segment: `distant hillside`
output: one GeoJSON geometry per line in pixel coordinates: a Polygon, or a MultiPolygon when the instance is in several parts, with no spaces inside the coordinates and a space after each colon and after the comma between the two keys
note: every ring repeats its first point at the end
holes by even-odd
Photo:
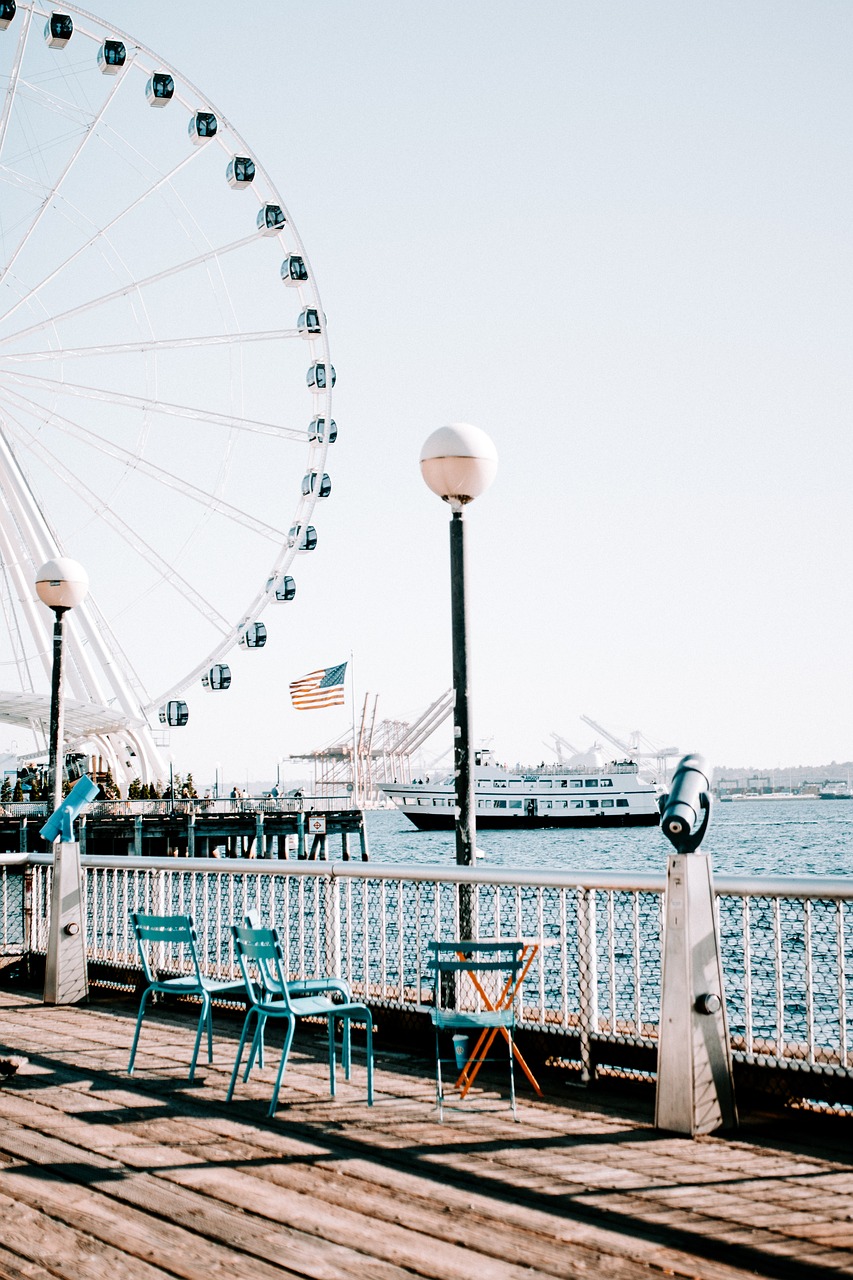
{"type": "Polygon", "coordinates": [[[808,785],[821,785],[828,781],[844,781],[853,780],[853,761],[833,762],[827,764],[787,766],[776,768],[752,766],[719,766],[714,768],[712,782],[715,788],[724,782],[740,789],[791,789],[796,790],[808,785]]]}

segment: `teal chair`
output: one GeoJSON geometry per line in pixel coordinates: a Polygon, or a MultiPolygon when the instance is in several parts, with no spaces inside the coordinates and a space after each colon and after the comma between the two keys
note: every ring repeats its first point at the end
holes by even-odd
{"type": "Polygon", "coordinates": [[[256,1057],[261,1058],[266,1023],[271,1019],[286,1022],[284,1044],[268,1113],[273,1117],[298,1018],[325,1018],[328,1026],[328,1050],[331,1097],[336,1095],[335,1021],[340,1018],[344,1023],[343,1064],[346,1078],[350,1079],[349,1024],[351,1020],[365,1024],[367,1043],[367,1103],[373,1105],[372,1014],[366,1005],[352,1001],[339,989],[340,1003],[332,999],[326,978],[311,981],[326,983],[326,991],[297,996],[294,991],[306,989],[304,982],[289,983],[285,975],[283,953],[277,933],[274,929],[232,925],[232,934],[244,981],[248,1006],[226,1100],[232,1099],[247,1040],[254,1023],[254,1033],[243,1080],[247,1081],[256,1057]]]}
{"type": "Polygon", "coordinates": [[[203,1030],[206,1025],[208,1036],[208,1063],[213,1061],[211,1001],[213,997],[227,995],[243,999],[246,993],[243,980],[222,980],[210,979],[202,974],[199,960],[197,936],[191,916],[186,915],[157,916],[133,912],[130,917],[147,985],[142,994],[127,1071],[132,1075],[143,1018],[149,997],[155,993],[199,997],[201,1008],[188,1080],[193,1081],[203,1030]],[[192,971],[184,976],[162,979],[157,976],[156,948],[162,945],[179,948],[188,956],[192,971]]]}
{"type": "Polygon", "coordinates": [[[429,942],[429,965],[434,981],[435,999],[430,1012],[436,1035],[436,1098],[439,1120],[443,1121],[444,1087],[442,1074],[441,1035],[448,1032],[454,1039],[454,1056],[443,1061],[455,1063],[460,1101],[467,1095],[498,1033],[503,1036],[508,1046],[511,1106],[513,1117],[517,1120],[514,1072],[515,1009],[524,948],[522,941],[487,941],[452,940],[429,942]]]}
{"type": "MultiPolygon", "coordinates": [[[[292,980],[285,983],[290,997],[300,997],[338,992],[344,1003],[352,1003],[352,991],[350,983],[346,979],[328,976],[292,980]]],[[[263,1003],[281,996],[282,990],[275,973],[270,965],[261,959],[256,959],[258,979],[255,985],[256,994],[263,1003]]],[[[260,1067],[264,1067],[264,1044],[263,1029],[260,1025],[256,1032],[250,1053],[249,1070],[257,1054],[260,1067]]],[[[342,1059],[345,1075],[349,1080],[351,1044],[349,1020],[344,1022],[342,1059]]],[[[251,908],[245,913],[243,922],[246,927],[257,929],[261,927],[260,911],[251,908]]]]}

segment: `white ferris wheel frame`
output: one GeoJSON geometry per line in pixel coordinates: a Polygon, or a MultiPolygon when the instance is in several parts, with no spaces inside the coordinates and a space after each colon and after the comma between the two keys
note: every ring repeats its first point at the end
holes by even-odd
{"type": "MultiPolygon", "coordinates": [[[[326,367],[325,388],[311,387],[312,418],[325,421],[325,431],[310,441],[305,430],[91,386],[38,376],[38,363],[72,355],[121,353],[140,355],[181,346],[249,343],[306,337],[294,328],[217,334],[171,340],[154,336],[146,312],[145,288],[154,281],[186,271],[206,260],[215,268],[222,257],[257,239],[260,231],[225,246],[211,245],[204,228],[176,191],[207,250],[168,269],[39,321],[0,340],[8,403],[34,408],[26,392],[61,389],[61,393],[225,426],[238,432],[308,442],[308,470],[323,478],[332,420],[332,367],[325,316],[310,261],[289,212],[265,168],[225,114],[189,80],[157,54],[104,19],[70,3],[62,9],[74,19],[74,37],[91,41],[93,50],[111,37],[126,45],[127,59],[94,116],[79,112],[85,126],[75,148],[11,255],[0,263],[0,281],[6,278],[47,211],[63,199],[62,186],[132,69],[170,75],[175,83],[171,109],[182,107],[192,116],[201,104],[217,118],[217,133],[204,144],[253,159],[256,177],[252,184],[260,208],[277,203],[284,214],[286,234],[275,233],[286,254],[300,256],[306,265],[307,280],[296,285],[301,309],[316,308],[320,332],[309,336],[310,362],[326,367]],[[60,346],[53,324],[103,304],[117,294],[133,294],[150,336],[136,341],[71,348],[60,346]],[[41,330],[46,332],[45,351],[3,352],[4,344],[41,330]]],[[[259,619],[299,549],[292,529],[305,529],[319,497],[319,483],[296,502],[288,531],[277,529],[176,474],[98,436],[99,447],[147,472],[163,486],[279,543],[263,581],[236,618],[227,618],[203,598],[114,512],[100,513],[109,527],[122,538],[135,537],[137,550],[219,631],[219,639],[189,671],[152,697],[145,691],[115,633],[91,596],[74,611],[74,624],[67,632],[69,723],[73,737],[74,706],[104,709],[102,729],[90,713],[79,737],[101,748],[123,782],[135,774],[151,781],[162,775],[163,761],[149,720],[158,709],[197,682],[239,642],[242,627],[259,619]]],[[[9,424],[0,418],[0,560],[8,591],[17,598],[21,621],[6,618],[7,626],[28,626],[45,674],[49,677],[52,651],[47,611],[35,599],[32,569],[52,557],[68,554],[49,516],[40,508],[11,442],[9,424]]],[[[120,210],[104,228],[92,223],[94,234],[0,317],[7,320],[96,242],[110,246],[108,230],[191,163],[200,149],[190,147],[188,155],[168,173],[161,174],[130,204],[120,210]]],[[[0,116],[0,166],[29,40],[39,38],[37,18],[49,19],[54,10],[36,0],[20,0],[17,15],[21,23],[13,69],[0,116]]],[[[85,504],[94,501],[83,478],[66,469],[63,478],[85,504]]],[[[51,409],[48,416],[70,435],[85,435],[86,428],[51,409]]],[[[23,642],[12,646],[20,655],[19,680],[33,687],[23,642]]],[[[236,318],[226,282],[224,286],[233,322],[236,318]]],[[[79,217],[91,222],[89,215],[72,205],[79,217]]],[[[37,733],[40,722],[30,716],[30,725],[37,733]]]]}

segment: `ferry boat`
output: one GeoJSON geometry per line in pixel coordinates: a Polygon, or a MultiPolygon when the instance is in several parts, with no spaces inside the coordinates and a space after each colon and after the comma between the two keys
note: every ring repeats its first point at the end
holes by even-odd
{"type": "MultiPolygon", "coordinates": [[[[494,762],[491,751],[485,749],[474,752],[476,824],[479,829],[515,828],[652,826],[659,824],[658,791],[656,784],[639,776],[638,765],[631,759],[604,764],[591,755],[589,763],[573,763],[561,766],[510,769],[494,762]]],[[[455,822],[455,782],[453,774],[446,776],[426,776],[407,782],[381,783],[382,790],[419,830],[452,829],[455,822]]]]}

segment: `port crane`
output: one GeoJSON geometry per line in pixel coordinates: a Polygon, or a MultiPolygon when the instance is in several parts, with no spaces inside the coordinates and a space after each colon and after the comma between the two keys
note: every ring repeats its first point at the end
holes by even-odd
{"type": "Polygon", "coordinates": [[[681,754],[680,749],[674,746],[658,747],[647,738],[638,730],[632,731],[627,742],[617,737],[587,715],[581,715],[580,719],[591,727],[607,741],[614,745],[628,757],[637,760],[654,761],[659,781],[665,780],[668,774],[668,758],[678,758],[681,754]]]}

